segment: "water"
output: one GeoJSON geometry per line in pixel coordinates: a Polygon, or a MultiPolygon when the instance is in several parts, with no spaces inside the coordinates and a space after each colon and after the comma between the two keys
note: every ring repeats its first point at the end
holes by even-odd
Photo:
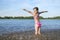
{"type": "MultiPolygon", "coordinates": [[[[34,30],[34,20],[32,19],[0,19],[0,34],[11,32],[26,31],[33,30],[34,30]]],[[[53,20],[49,19],[42,19],[44,20],[40,20],[42,25],[41,30],[46,30],[46,29],[51,30],[54,29],[52,30],[56,29],[60,29],[60,19],[51,19],[53,20]]]]}

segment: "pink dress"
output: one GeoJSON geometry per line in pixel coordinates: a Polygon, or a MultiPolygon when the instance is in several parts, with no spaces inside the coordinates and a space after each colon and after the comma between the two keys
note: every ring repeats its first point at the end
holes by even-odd
{"type": "Polygon", "coordinates": [[[39,14],[41,13],[38,13],[35,17],[34,15],[35,25],[37,25],[38,28],[42,27],[41,26],[41,24],[39,20],[39,14]]]}

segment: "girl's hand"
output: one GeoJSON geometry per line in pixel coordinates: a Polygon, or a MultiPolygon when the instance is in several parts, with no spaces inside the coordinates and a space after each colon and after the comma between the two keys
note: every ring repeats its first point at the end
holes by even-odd
{"type": "Polygon", "coordinates": [[[41,11],[44,13],[45,12],[49,12],[47,11],[41,11]]]}
{"type": "Polygon", "coordinates": [[[47,12],[49,11],[45,11],[43,12],[47,12]]]}
{"type": "Polygon", "coordinates": [[[25,11],[27,9],[22,9],[25,11]]]}

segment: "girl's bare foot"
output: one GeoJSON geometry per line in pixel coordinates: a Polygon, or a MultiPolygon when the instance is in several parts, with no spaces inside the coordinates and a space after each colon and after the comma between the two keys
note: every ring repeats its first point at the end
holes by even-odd
{"type": "Polygon", "coordinates": [[[35,33],[36,36],[39,34],[35,33]]]}
{"type": "Polygon", "coordinates": [[[41,33],[38,33],[38,35],[41,35],[41,33]]]}

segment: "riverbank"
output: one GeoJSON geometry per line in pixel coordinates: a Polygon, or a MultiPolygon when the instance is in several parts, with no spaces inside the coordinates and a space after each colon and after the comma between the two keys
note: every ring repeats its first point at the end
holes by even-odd
{"type": "MultiPolygon", "coordinates": [[[[0,16],[0,19],[33,19],[33,16],[13,16],[15,17],[11,16],[2,16],[4,17],[0,16]]],[[[50,17],[45,18],[41,16],[38,18],[43,19],[60,19],[60,16],[50,17]]]]}
{"type": "Polygon", "coordinates": [[[56,30],[46,31],[48,30],[44,31],[41,31],[42,35],[36,35],[38,36],[34,35],[34,30],[31,31],[19,32],[12,33],[8,34],[4,34],[0,36],[0,40],[60,40],[60,30],[56,30]]]}

